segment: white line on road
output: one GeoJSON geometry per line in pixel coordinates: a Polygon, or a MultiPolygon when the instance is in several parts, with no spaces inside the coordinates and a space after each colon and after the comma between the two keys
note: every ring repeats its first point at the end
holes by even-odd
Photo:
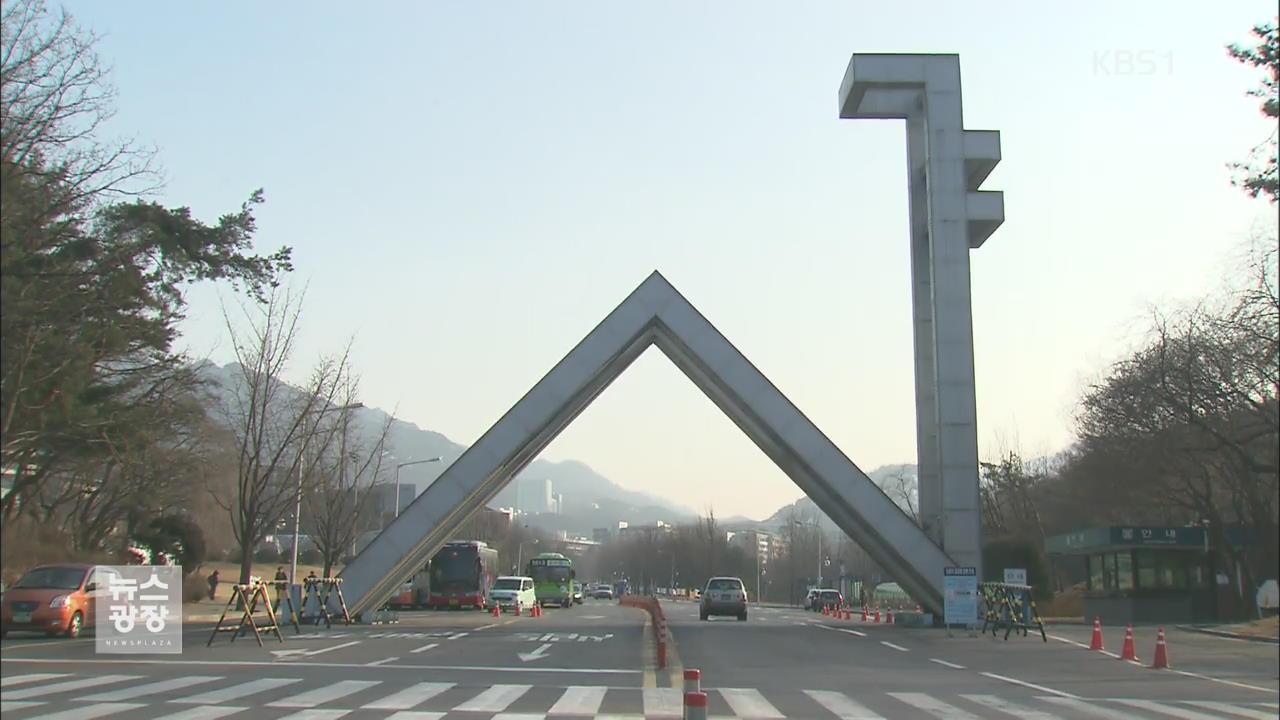
{"type": "Polygon", "coordinates": [[[876,714],[842,693],[833,691],[805,690],[805,693],[841,720],[886,720],[881,716],[876,714]]]}
{"type": "Polygon", "coordinates": [[[1219,716],[1205,714],[1152,701],[1137,699],[1116,699],[1115,702],[1150,711],[1188,720],[1220,720],[1219,716]]]}
{"type": "MultiPolygon", "coordinates": [[[[32,688],[26,688],[5,693],[5,700],[19,700],[46,695],[88,688],[118,682],[122,682],[140,679],[141,676],[127,675],[106,675],[50,684],[32,688]]],[[[57,662],[66,662],[64,659],[57,662]]]]}
{"type": "Polygon", "coordinates": [[[1181,675],[1212,681],[1238,687],[1272,693],[1276,692],[1275,689],[1256,686],[1238,682],[1180,670],[1171,671],[1181,675]]]}
{"type": "Polygon", "coordinates": [[[223,679],[221,676],[186,676],[155,682],[86,696],[78,699],[87,701],[110,702],[129,700],[148,695],[210,682],[223,679]]]}
{"type": "Polygon", "coordinates": [[[1042,696],[1036,699],[1055,704],[1082,714],[1109,720],[1132,720],[1133,713],[1121,712],[1102,707],[1073,698],[1042,696]]]}
{"type": "MultiPolygon", "coordinates": [[[[483,672],[525,672],[579,674],[639,675],[643,672],[635,669],[496,666],[481,665],[473,666],[437,665],[415,665],[402,664],[383,667],[389,669],[413,671],[422,670],[470,671],[483,672]]],[[[271,661],[214,661],[180,660],[103,660],[86,658],[74,660],[77,665],[105,664],[118,665],[126,664],[143,665],[179,665],[225,667],[280,667],[282,663],[271,661]]],[[[288,662],[289,667],[341,668],[350,669],[365,668],[361,663],[311,662],[288,662]]],[[[53,663],[64,664],[69,661],[64,659],[36,658],[6,658],[0,658],[3,663],[53,663]]]]}
{"type": "Polygon", "coordinates": [[[1090,648],[1088,644],[1080,642],[1059,636],[1053,635],[1048,635],[1049,638],[1066,643],[1078,646],[1086,649],[1090,648]]]}
{"type": "Polygon", "coordinates": [[[961,709],[936,699],[926,693],[896,693],[892,692],[887,694],[904,703],[929,713],[935,717],[947,720],[981,720],[981,718],[961,709]]]}
{"type": "Polygon", "coordinates": [[[930,661],[941,665],[955,669],[963,670],[966,667],[960,665],[943,660],[935,658],[929,658],[930,661]]]}
{"type": "Polygon", "coordinates": [[[646,719],[651,718],[681,718],[683,714],[683,705],[681,691],[675,688],[644,688],[642,692],[643,708],[643,715],[646,719]]]}
{"type": "Polygon", "coordinates": [[[82,706],[58,712],[33,717],[28,720],[89,720],[130,710],[146,707],[146,703],[102,703],[88,706],[82,706]]]}
{"type": "Polygon", "coordinates": [[[564,693],[547,712],[552,715],[572,715],[592,717],[596,716],[607,692],[606,688],[595,686],[571,686],[566,689],[564,693]]]}
{"type": "Polygon", "coordinates": [[[344,648],[360,644],[361,641],[352,641],[329,647],[305,652],[301,655],[312,656],[317,655],[344,648]]]}
{"type": "Polygon", "coordinates": [[[1219,712],[1247,717],[1256,720],[1275,720],[1276,714],[1274,711],[1269,713],[1248,708],[1243,708],[1230,704],[1222,702],[1206,701],[1185,701],[1185,703],[1191,705],[1219,712]]]}
{"type": "Polygon", "coordinates": [[[531,689],[532,685],[506,685],[498,684],[491,687],[468,701],[453,708],[454,712],[502,712],[511,704],[531,689]]]}
{"type": "Polygon", "coordinates": [[[44,704],[44,701],[16,701],[0,700],[0,713],[9,712],[36,707],[44,704]]]}
{"type": "Polygon", "coordinates": [[[906,648],[886,641],[879,641],[883,645],[902,652],[906,652],[910,651],[906,648]]]}
{"type": "Polygon", "coordinates": [[[840,632],[851,634],[861,637],[867,637],[866,633],[860,631],[849,629],[839,629],[840,632]]]}
{"type": "Polygon", "coordinates": [[[336,720],[352,712],[346,709],[307,709],[278,718],[278,720],[336,720]]]}
{"type": "Polygon", "coordinates": [[[394,656],[375,661],[364,664],[367,666],[379,666],[384,664],[393,662],[399,659],[399,656],[394,656]]]}
{"type": "Polygon", "coordinates": [[[155,720],[213,720],[244,711],[248,707],[208,705],[189,708],[153,719],[155,720]]]}
{"type": "Polygon", "coordinates": [[[1079,697],[1072,694],[1009,677],[988,672],[980,672],[981,675],[1006,682],[1037,690],[1043,692],[1063,697],[1074,698],[1079,697]]]}
{"type": "Polygon", "coordinates": [[[961,697],[975,703],[992,709],[996,711],[1006,713],[1024,720],[1062,720],[1059,716],[1044,712],[1003,699],[993,695],[979,694],[962,694],[961,697]]]}
{"type": "Polygon", "coordinates": [[[439,643],[432,643],[416,648],[410,651],[411,655],[429,650],[439,646],[439,643]]]}
{"type": "Polygon", "coordinates": [[[264,678],[198,694],[169,701],[173,703],[190,704],[206,704],[213,705],[281,687],[301,681],[301,678],[264,678]]]}
{"type": "Polygon", "coordinates": [[[311,708],[324,703],[341,698],[379,684],[382,681],[365,681],[345,680],[269,703],[267,707],[280,707],[311,708]]]}
{"type": "Polygon", "coordinates": [[[488,629],[495,627],[503,623],[492,623],[474,628],[478,631],[488,629]]]}
{"type": "Polygon", "coordinates": [[[400,711],[388,717],[387,720],[442,720],[447,713],[443,712],[413,711],[400,711]]]}
{"type": "Polygon", "coordinates": [[[7,687],[34,682],[62,677],[66,677],[69,673],[33,673],[23,675],[13,676],[0,678],[0,688],[7,687]]]}
{"type": "Polygon", "coordinates": [[[447,639],[450,640],[458,639],[466,636],[470,633],[466,632],[458,632],[448,637],[447,639]]]}
{"type": "Polygon", "coordinates": [[[755,720],[785,720],[785,716],[774,706],[757,690],[753,688],[722,688],[718,691],[732,709],[736,717],[755,720]]]}
{"type": "Polygon", "coordinates": [[[408,710],[454,687],[454,683],[421,682],[388,696],[362,706],[361,709],[395,710],[408,710]]]}

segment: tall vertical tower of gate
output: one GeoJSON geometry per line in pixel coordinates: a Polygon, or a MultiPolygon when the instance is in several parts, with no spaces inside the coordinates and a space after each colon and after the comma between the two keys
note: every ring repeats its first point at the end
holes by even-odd
{"type": "Polygon", "coordinates": [[[957,55],[856,54],[851,59],[839,92],[839,117],[850,119],[905,119],[908,156],[917,430],[919,508],[924,529],[957,564],[981,567],[981,538],[969,251],[978,248],[1003,221],[1003,193],[978,189],[1000,158],[999,132],[963,129],[960,67],[957,55]]]}

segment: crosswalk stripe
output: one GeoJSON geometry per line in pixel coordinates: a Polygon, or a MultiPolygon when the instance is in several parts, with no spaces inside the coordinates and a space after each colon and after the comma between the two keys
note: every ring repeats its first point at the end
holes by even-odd
{"type": "Polygon", "coordinates": [[[729,688],[723,688],[718,691],[732,709],[736,716],[745,720],[786,720],[784,716],[756,689],[729,688]]]}
{"type": "Polygon", "coordinates": [[[1222,720],[1218,717],[1152,701],[1136,699],[1116,699],[1115,702],[1142,709],[1188,720],[1222,720]]]}
{"type": "Polygon", "coordinates": [[[43,685],[38,687],[26,688],[2,693],[3,699],[18,700],[69,691],[89,688],[119,682],[139,679],[142,676],[126,675],[104,675],[43,685]]]}
{"type": "Polygon", "coordinates": [[[882,717],[869,709],[853,700],[843,693],[832,691],[807,690],[803,692],[820,704],[840,720],[886,720],[882,717]]]}
{"type": "Polygon", "coordinates": [[[408,710],[454,687],[456,683],[421,682],[383,698],[366,704],[360,707],[364,709],[399,710],[408,710]]]}
{"type": "Polygon", "coordinates": [[[317,705],[352,694],[381,683],[381,681],[365,681],[345,680],[327,686],[301,693],[279,700],[268,703],[267,707],[282,707],[311,708],[317,705]]]}
{"type": "Polygon", "coordinates": [[[593,716],[597,714],[608,689],[601,687],[579,686],[567,687],[564,693],[548,711],[548,714],[561,714],[593,716]]]}
{"type": "Polygon", "coordinates": [[[86,706],[81,706],[58,712],[36,716],[27,720],[89,720],[130,710],[146,707],[146,704],[134,703],[99,703],[86,706]]]}
{"type": "Polygon", "coordinates": [[[298,711],[282,717],[277,720],[335,720],[348,714],[352,711],[348,709],[325,709],[311,708],[298,711]]]}
{"type": "Polygon", "coordinates": [[[244,711],[248,707],[209,705],[203,705],[185,709],[174,713],[155,718],[152,720],[214,720],[244,711]]]}
{"type": "Polygon", "coordinates": [[[227,687],[169,701],[173,703],[190,704],[217,704],[285,686],[294,683],[301,682],[301,678],[265,678],[257,680],[241,683],[227,687]]]}
{"type": "Polygon", "coordinates": [[[0,678],[0,688],[13,686],[62,677],[66,677],[69,673],[34,673],[30,674],[20,675],[0,678]]]}
{"type": "Polygon", "coordinates": [[[85,701],[110,702],[133,699],[144,696],[210,682],[223,679],[221,676],[185,676],[86,696],[78,699],[85,701]]]}
{"type": "Polygon", "coordinates": [[[0,713],[14,711],[43,705],[44,701],[14,701],[0,700],[0,713]]]}
{"type": "Polygon", "coordinates": [[[544,713],[509,713],[503,712],[491,716],[490,720],[546,720],[547,715],[544,713]]]}
{"type": "Polygon", "coordinates": [[[1037,696],[1038,700],[1058,705],[1071,710],[1075,712],[1107,720],[1132,720],[1132,713],[1118,711],[1073,698],[1053,696],[1037,696]]]}
{"type": "Polygon", "coordinates": [[[1027,720],[1062,720],[1058,716],[1008,701],[993,695],[971,694],[962,694],[961,697],[977,704],[1027,720]]]}
{"type": "Polygon", "coordinates": [[[981,720],[978,717],[961,709],[936,699],[926,693],[891,693],[886,694],[902,702],[917,708],[943,720],[981,720]]]}
{"type": "Polygon", "coordinates": [[[683,714],[683,706],[682,697],[678,689],[670,688],[643,688],[642,692],[643,706],[643,714],[645,718],[681,718],[683,714]]]}
{"type": "Polygon", "coordinates": [[[1187,704],[1229,714],[1251,718],[1255,720],[1275,720],[1276,716],[1275,712],[1268,713],[1248,708],[1244,708],[1224,702],[1206,701],[1186,701],[1187,704]]]}
{"type": "Polygon", "coordinates": [[[436,712],[414,711],[407,710],[397,712],[388,717],[386,720],[442,720],[447,713],[443,712],[436,712]]]}
{"type": "Polygon", "coordinates": [[[453,708],[454,711],[487,712],[502,712],[512,703],[526,693],[533,686],[529,685],[514,685],[498,684],[493,686],[466,702],[453,708]]]}

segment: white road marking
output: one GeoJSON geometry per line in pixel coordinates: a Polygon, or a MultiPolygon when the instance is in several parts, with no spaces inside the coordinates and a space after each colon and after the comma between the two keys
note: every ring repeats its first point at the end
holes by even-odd
{"type": "Polygon", "coordinates": [[[382,681],[365,681],[346,680],[268,703],[267,707],[281,707],[310,708],[360,691],[379,684],[382,681]]]}
{"type": "Polygon", "coordinates": [[[399,711],[390,716],[385,720],[442,720],[447,713],[443,712],[407,711],[399,711]]]}
{"type": "Polygon", "coordinates": [[[106,675],[66,681],[29,688],[25,688],[5,693],[3,699],[12,700],[19,700],[46,695],[88,688],[113,683],[140,679],[141,676],[127,675],[106,675]]]}
{"type": "Polygon", "coordinates": [[[738,718],[757,720],[782,720],[786,718],[756,689],[722,688],[718,691],[732,709],[738,718]]]}
{"type": "Polygon", "coordinates": [[[936,699],[926,693],[891,693],[886,694],[904,703],[915,707],[943,720],[982,720],[978,717],[961,709],[936,699]]]}
{"type": "Polygon", "coordinates": [[[1221,720],[1219,716],[1205,714],[1152,701],[1136,699],[1114,699],[1115,702],[1150,711],[1188,720],[1221,720]]]}
{"type": "Polygon", "coordinates": [[[454,712],[501,712],[531,689],[532,685],[510,685],[498,684],[491,687],[468,701],[453,708],[454,712]]]}
{"type": "Polygon", "coordinates": [[[411,654],[419,653],[435,648],[439,646],[439,643],[432,643],[416,648],[410,651],[411,654]]]}
{"type": "Polygon", "coordinates": [[[1252,718],[1255,720],[1275,720],[1276,716],[1274,711],[1269,713],[1248,708],[1242,708],[1228,703],[1209,701],[1184,701],[1187,704],[1219,712],[1252,718]]]}
{"type": "Polygon", "coordinates": [[[77,707],[59,712],[31,717],[27,720],[88,720],[140,708],[146,707],[146,704],[134,703],[102,703],[77,707]]]}
{"type": "Polygon", "coordinates": [[[1087,649],[1089,648],[1089,644],[1083,643],[1073,640],[1059,636],[1053,635],[1048,635],[1049,638],[1066,643],[1070,644],[1087,649]]]}
{"type": "Polygon", "coordinates": [[[379,666],[384,664],[393,662],[400,659],[399,656],[394,656],[390,657],[384,658],[383,659],[366,663],[366,666],[379,666]]]}
{"type": "Polygon", "coordinates": [[[302,654],[308,656],[313,656],[348,647],[360,644],[361,641],[356,640],[325,648],[322,648],[315,650],[308,651],[302,654]]]}
{"type": "Polygon", "coordinates": [[[170,700],[171,703],[213,705],[273,689],[301,681],[297,678],[266,678],[233,685],[229,687],[210,691],[178,699],[170,700]]]}
{"type": "Polygon", "coordinates": [[[978,694],[963,694],[959,696],[980,705],[1027,720],[1062,720],[1059,716],[1043,712],[1005,700],[994,695],[978,694]]]}
{"type": "Polygon", "coordinates": [[[885,720],[884,718],[858,703],[842,693],[833,691],[805,690],[805,693],[841,720],[885,720]]]}
{"type": "Polygon", "coordinates": [[[851,634],[861,637],[867,637],[866,633],[860,631],[849,629],[839,629],[840,632],[851,634]]]}
{"type": "Polygon", "coordinates": [[[134,699],[147,695],[164,692],[223,679],[221,676],[185,676],[91,695],[79,698],[79,700],[109,702],[134,699]]]}
{"type": "Polygon", "coordinates": [[[980,672],[981,675],[995,679],[1029,688],[1054,695],[1071,698],[1077,698],[1073,694],[1042,686],[1001,675],[988,672],[980,672]]]}
{"type": "Polygon", "coordinates": [[[643,718],[683,718],[683,702],[680,690],[675,688],[644,688],[642,692],[643,704],[643,718]]]}
{"type": "Polygon", "coordinates": [[[213,720],[244,711],[247,707],[209,705],[202,705],[155,718],[152,720],[213,720]]]}
{"type": "Polygon", "coordinates": [[[879,641],[883,645],[902,652],[906,652],[910,651],[906,648],[886,641],[879,641]]]}
{"type": "Polygon", "coordinates": [[[1223,684],[1270,693],[1274,693],[1275,689],[1271,689],[1223,679],[1186,671],[1178,670],[1172,670],[1172,672],[1185,676],[1217,682],[1223,684]]]}
{"type": "Polygon", "coordinates": [[[448,637],[447,639],[450,640],[458,639],[466,636],[470,633],[466,632],[458,632],[448,637]]]}
{"type": "Polygon", "coordinates": [[[0,713],[35,707],[45,704],[43,701],[14,701],[0,700],[0,713]]]}
{"type": "Polygon", "coordinates": [[[286,715],[276,720],[335,720],[348,714],[352,711],[345,709],[308,709],[286,715]]]}
{"type": "Polygon", "coordinates": [[[960,665],[943,660],[935,658],[930,658],[930,663],[931,662],[955,669],[963,670],[966,667],[960,665]]]}
{"type": "MultiPolygon", "coordinates": [[[[556,673],[560,674],[617,675],[642,675],[642,670],[610,668],[574,668],[477,665],[471,666],[445,665],[417,665],[402,664],[393,666],[397,670],[413,670],[556,673]]],[[[183,665],[207,667],[281,667],[282,663],[273,661],[153,660],[103,660],[87,658],[75,660],[77,665],[109,664],[114,665],[161,665],[172,666],[183,665]]],[[[367,667],[361,663],[319,662],[296,661],[286,663],[291,667],[335,668],[354,669],[367,667]]],[[[48,658],[6,658],[5,663],[65,664],[68,660],[48,658]]]]}
{"type": "Polygon", "coordinates": [[[1132,720],[1132,713],[1118,711],[1085,702],[1076,698],[1072,698],[1049,696],[1043,696],[1036,698],[1042,701],[1052,703],[1072,710],[1076,712],[1089,715],[1107,720],[1132,720]]]}
{"type": "Polygon", "coordinates": [[[421,682],[378,700],[361,706],[361,709],[402,710],[408,710],[438,695],[455,686],[454,683],[421,682]]]}
{"type": "Polygon", "coordinates": [[[0,688],[9,687],[34,682],[62,677],[66,677],[69,673],[33,673],[31,674],[19,675],[0,678],[0,688]]]}
{"type": "Polygon", "coordinates": [[[573,686],[566,688],[564,693],[548,711],[548,714],[560,714],[593,716],[597,714],[607,691],[605,688],[596,686],[573,686]]]}
{"type": "Polygon", "coordinates": [[[543,713],[504,713],[494,714],[489,720],[545,720],[547,714],[543,713]]]}

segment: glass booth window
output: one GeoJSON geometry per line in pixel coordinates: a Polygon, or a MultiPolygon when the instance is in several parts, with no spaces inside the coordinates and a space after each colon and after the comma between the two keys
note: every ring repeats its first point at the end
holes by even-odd
{"type": "Polygon", "coordinates": [[[1103,578],[1102,555],[1098,554],[1092,554],[1087,557],[1088,563],[1088,571],[1089,579],[1088,586],[1091,591],[1100,591],[1104,589],[1103,578]]]}
{"type": "Polygon", "coordinates": [[[1142,589],[1153,589],[1157,587],[1156,581],[1155,552],[1140,550],[1136,552],[1138,587],[1142,589]]]}
{"type": "Polygon", "coordinates": [[[1117,583],[1116,588],[1122,591],[1132,591],[1134,588],[1134,582],[1132,562],[1132,555],[1130,551],[1124,551],[1116,553],[1116,573],[1117,583]]]}

